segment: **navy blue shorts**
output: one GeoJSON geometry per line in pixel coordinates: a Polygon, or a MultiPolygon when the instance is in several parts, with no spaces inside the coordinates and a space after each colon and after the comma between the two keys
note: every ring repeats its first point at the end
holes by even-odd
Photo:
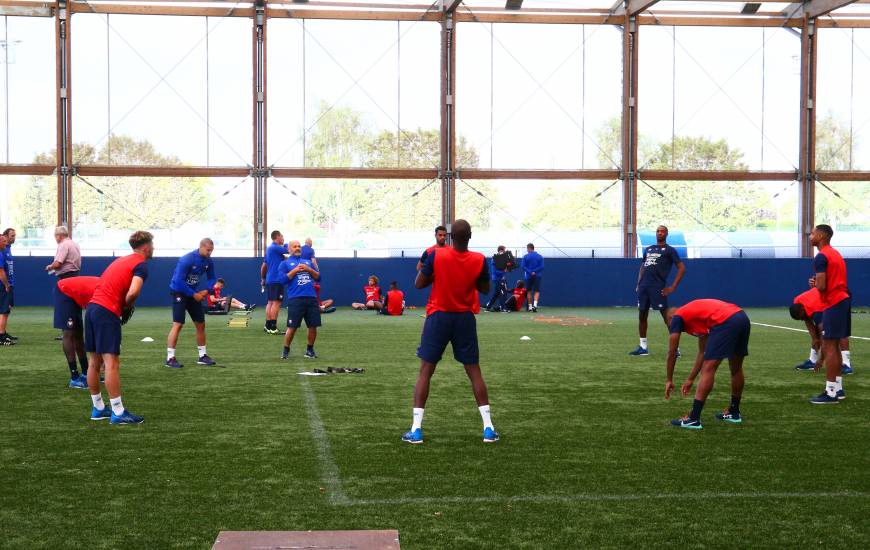
{"type": "Polygon", "coordinates": [[[281,283],[270,283],[266,285],[267,301],[284,301],[285,285],[281,283]]]}
{"type": "Polygon", "coordinates": [[[85,351],[91,353],[120,355],[121,339],[121,319],[111,311],[100,305],[92,303],[88,305],[85,316],[85,351]]]}
{"type": "Polygon", "coordinates": [[[193,298],[180,293],[174,292],[170,294],[173,296],[172,317],[174,323],[185,324],[185,313],[189,314],[192,321],[196,323],[201,323],[205,321],[205,317],[203,304],[197,301],[193,298]]]}
{"type": "Polygon", "coordinates": [[[730,317],[722,323],[711,328],[707,341],[703,360],[718,360],[738,356],[743,357],[748,356],[748,348],[751,326],[750,321],[745,312],[741,310],[730,317]]]}
{"type": "Polygon", "coordinates": [[[59,290],[56,290],[54,304],[54,328],[61,330],[74,330],[83,326],[82,319],[82,308],[71,298],[59,290]]]}
{"type": "Polygon", "coordinates": [[[287,328],[300,328],[303,320],[308,328],[315,328],[321,326],[321,313],[319,305],[315,297],[299,297],[288,300],[287,313],[288,311],[287,328]]]}
{"type": "Polygon", "coordinates": [[[812,315],[812,321],[817,327],[822,324],[823,320],[823,312],[817,312],[812,315]]]}
{"type": "Polygon", "coordinates": [[[526,287],[529,298],[533,300],[534,299],[533,294],[535,292],[540,292],[541,288],[542,280],[542,276],[533,276],[525,278],[526,287]]]}
{"type": "Polygon", "coordinates": [[[479,365],[479,351],[475,315],[470,312],[453,313],[439,311],[427,316],[424,325],[420,345],[417,351],[417,357],[429,363],[436,364],[440,361],[448,343],[452,344],[454,359],[464,365],[479,365]]]}
{"type": "Polygon", "coordinates": [[[11,310],[14,305],[14,289],[10,289],[9,293],[5,289],[5,287],[0,284],[0,315],[9,314],[11,310]]]}
{"type": "Polygon", "coordinates": [[[851,298],[847,297],[822,312],[823,333],[823,339],[838,339],[846,338],[851,336],[851,298]]]}
{"type": "Polygon", "coordinates": [[[638,288],[638,310],[645,311],[652,309],[658,311],[666,310],[668,307],[668,298],[662,294],[664,287],[652,286],[644,286],[638,288]]]}

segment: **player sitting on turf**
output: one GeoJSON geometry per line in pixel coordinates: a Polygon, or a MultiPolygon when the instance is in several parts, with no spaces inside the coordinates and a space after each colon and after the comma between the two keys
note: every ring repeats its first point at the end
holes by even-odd
{"type": "MultiPolygon", "coordinates": [[[[796,296],[789,310],[792,319],[804,321],[811,339],[811,350],[808,360],[794,367],[797,370],[807,371],[816,370],[817,365],[823,364],[820,352],[823,331],[822,312],[824,308],[819,291],[813,288],[796,296]]],[[[853,374],[850,361],[849,338],[842,338],[839,344],[843,360],[842,374],[853,374]]]]}
{"type": "Polygon", "coordinates": [[[335,312],[336,310],[333,299],[321,299],[320,290],[321,292],[321,286],[319,282],[315,282],[314,285],[317,300],[321,313],[326,314],[335,312]]]}
{"type": "Polygon", "coordinates": [[[397,282],[392,280],[384,302],[382,313],[386,315],[399,316],[403,314],[405,304],[404,293],[398,289],[397,282]]]}
{"type": "Polygon", "coordinates": [[[713,387],[717,368],[723,359],[728,359],[731,376],[731,400],[728,408],[715,416],[719,420],[731,423],[742,423],[739,409],[744,383],[743,362],[748,353],[748,345],[750,333],[750,321],[744,311],[736,305],[713,299],[693,300],[680,308],[669,308],[665,315],[670,329],[669,347],[666,365],[666,375],[665,399],[669,399],[671,393],[674,388],[673,375],[681,333],[685,332],[698,338],[699,350],[691,371],[681,388],[682,395],[687,396],[699,372],[702,376],[696,391],[691,412],[686,416],[670,421],[673,426],[689,429],[702,429],[702,424],[700,416],[706,400],[713,387]]]}
{"type": "Polygon", "coordinates": [[[379,279],[375,275],[371,275],[368,280],[368,284],[364,287],[365,299],[364,303],[356,302],[352,304],[352,308],[358,310],[373,310],[380,311],[383,307],[383,305],[380,287],[378,285],[379,279]]]}
{"type": "Polygon", "coordinates": [[[452,239],[455,246],[437,249],[430,254],[415,280],[415,288],[420,289],[433,285],[427,306],[427,314],[417,355],[422,361],[414,392],[414,404],[411,429],[402,436],[402,440],[412,444],[423,443],[422,422],[425,404],[428,397],[431,379],[448,343],[452,345],[454,358],[465,367],[483,422],[483,442],[488,443],[500,440],[491,420],[487,388],[481,373],[479,362],[479,350],[475,314],[480,310],[478,292],[488,293],[490,284],[487,263],[482,254],[468,251],[468,244],[472,234],[470,225],[464,220],[456,220],[452,225],[452,239]]]}
{"type": "Polygon", "coordinates": [[[207,355],[206,348],[205,318],[202,302],[208,295],[208,289],[196,290],[201,279],[206,277],[209,287],[213,287],[217,281],[214,264],[211,258],[214,248],[214,242],[209,238],[204,238],[200,241],[199,248],[186,254],[179,259],[170,282],[170,289],[173,300],[172,309],[172,325],[167,337],[167,352],[166,367],[178,369],[184,367],[175,357],[177,341],[188,314],[194,323],[198,353],[197,365],[215,366],[216,362],[207,355]]]}
{"type": "Polygon", "coordinates": [[[84,346],[84,335],[82,317],[82,312],[89,302],[99,281],[99,277],[86,277],[80,276],[57,280],[57,288],[54,294],[54,328],[62,330],[63,351],[68,363],[70,375],[69,388],[88,389],[87,377],[88,369],[88,364],[84,346]],[[78,373],[76,362],[77,357],[81,366],[82,374],[78,373]]]}
{"type": "Polygon", "coordinates": [[[148,273],[146,261],[154,255],[153,236],[147,231],[136,231],[128,240],[134,253],[117,259],[103,272],[87,307],[85,318],[85,349],[88,355],[88,383],[92,401],[91,421],[109,419],[111,424],[138,424],[144,421],[143,417],[132,414],[124,407],[121,396],[120,370],[121,326],[129,319],[148,273]],[[100,366],[105,366],[105,386],[110,399],[110,407],[105,407],[100,390],[100,366]]]}
{"type": "Polygon", "coordinates": [[[287,283],[286,295],[288,299],[287,315],[287,328],[285,333],[282,359],[288,359],[290,346],[297,330],[304,319],[308,330],[307,347],[304,357],[311,359],[317,358],[314,348],[318,328],[321,324],[321,311],[317,302],[314,284],[320,277],[319,273],[314,267],[312,260],[302,258],[301,246],[299,241],[290,241],[290,257],[281,263],[279,267],[279,274],[287,283]]]}
{"type": "Polygon", "coordinates": [[[207,308],[209,312],[228,312],[230,308],[248,311],[255,309],[256,305],[249,306],[230,296],[222,296],[222,291],[225,286],[225,282],[223,278],[218,278],[211,291],[207,296],[207,308]]]}
{"type": "Polygon", "coordinates": [[[527,292],[525,288],[525,284],[523,280],[518,280],[515,287],[512,291],[512,293],[505,302],[501,310],[503,312],[509,312],[520,311],[526,298],[527,292]]]}

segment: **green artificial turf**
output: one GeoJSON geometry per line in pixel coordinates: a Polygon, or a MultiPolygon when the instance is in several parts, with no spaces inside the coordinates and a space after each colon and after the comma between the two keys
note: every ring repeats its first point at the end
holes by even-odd
{"type": "MultiPolygon", "coordinates": [[[[220,530],[399,529],[402,549],[473,548],[703,547],[724,548],[870,547],[870,341],[852,340],[855,374],[846,378],[847,399],[838,405],[813,406],[805,400],[823,389],[823,376],[791,369],[806,358],[810,339],[800,333],[754,325],[746,367],[743,425],[721,425],[712,418],[728,401],[728,370],[721,369],[698,432],[672,428],[668,421],[687,412],[691,399],[663,400],[665,328],[651,317],[649,357],[628,357],[636,344],[636,313],[630,309],[548,309],[540,315],[592,318],[601,324],[566,326],[532,321],[532,314],[484,314],[478,317],[483,371],[489,385],[493,418],[503,440],[493,445],[482,444],[480,418],[462,368],[447,355],[434,378],[424,422],[425,444],[413,447],[399,441],[410,422],[412,390],[418,367],[414,354],[423,322],[418,309],[399,319],[343,310],[325,317],[317,344],[318,361],[303,360],[304,340],[295,343],[288,361],[280,361],[281,338],[263,334],[261,310],[247,329],[229,329],[221,318],[208,318],[208,353],[228,368],[197,367],[192,326],[182,332],[177,358],[188,366],[179,371],[163,368],[169,310],[140,308],[124,332],[122,379],[126,407],[147,419],[140,426],[113,426],[88,420],[91,405],[87,391],[67,389],[67,368],[47,308],[18,308],[11,317],[8,330],[21,338],[18,346],[1,348],[0,451],[0,546],[26,548],[209,548],[220,530]],[[332,366],[365,368],[364,375],[298,376],[298,371],[332,366]]],[[[783,310],[749,310],[752,320],[801,329],[783,310]]],[[[675,383],[681,384],[697,344],[685,335],[675,383]]],[[[853,335],[870,336],[870,316],[853,315],[853,335]]]]}

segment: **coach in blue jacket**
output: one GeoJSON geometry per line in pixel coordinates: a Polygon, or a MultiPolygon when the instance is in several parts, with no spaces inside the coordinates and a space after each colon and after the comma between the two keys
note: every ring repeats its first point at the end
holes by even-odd
{"type": "Polygon", "coordinates": [[[211,258],[214,247],[213,241],[207,237],[200,241],[199,248],[181,257],[176,266],[170,284],[170,289],[173,301],[173,323],[167,338],[167,358],[165,366],[172,368],[183,368],[182,364],[178,362],[175,356],[175,349],[180,332],[184,325],[187,312],[195,325],[198,356],[197,364],[211,366],[217,363],[206,354],[206,342],[204,309],[201,303],[208,295],[208,289],[213,287],[217,279],[214,264],[211,258]],[[206,289],[196,290],[202,280],[207,280],[206,289]]]}
{"type": "Polygon", "coordinates": [[[542,278],[542,273],[544,269],[544,260],[542,256],[535,251],[535,247],[533,243],[527,244],[527,253],[522,259],[521,264],[524,274],[528,299],[527,309],[532,312],[536,312],[540,295],[540,291],[542,278]]]}

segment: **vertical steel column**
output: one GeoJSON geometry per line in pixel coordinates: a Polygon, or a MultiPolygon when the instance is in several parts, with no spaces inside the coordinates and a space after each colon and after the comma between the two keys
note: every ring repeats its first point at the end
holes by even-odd
{"type": "Polygon", "coordinates": [[[815,133],[816,120],[815,107],[816,84],[817,47],[816,19],[805,16],[801,36],[801,79],[799,175],[800,217],[799,222],[801,253],[802,257],[811,257],[813,252],[809,237],[815,222],[814,212],[815,206],[815,133]]]}
{"type": "Polygon", "coordinates": [[[269,173],[266,157],[266,53],[265,45],[266,33],[265,0],[256,0],[253,30],[253,158],[251,176],[254,181],[254,254],[259,257],[264,254],[266,243],[266,190],[269,173]]]}
{"type": "Polygon", "coordinates": [[[623,101],[622,124],[622,168],[620,174],[623,184],[623,256],[629,258],[636,257],[637,245],[636,241],[637,223],[637,142],[638,130],[637,126],[638,30],[636,17],[626,10],[623,32],[623,101]]]}
{"type": "Polygon", "coordinates": [[[56,75],[57,121],[56,162],[57,187],[58,225],[66,225],[72,233],[72,181],[75,171],[72,154],[71,121],[70,107],[71,103],[70,28],[70,14],[66,0],[59,0],[56,5],[55,13],[56,25],[56,75]]]}
{"type": "Polygon", "coordinates": [[[455,91],[455,24],[453,12],[445,12],[442,19],[441,44],[441,160],[439,174],[442,184],[442,210],[441,223],[446,226],[454,221],[456,217],[455,207],[456,201],[456,182],[455,163],[456,159],[455,138],[455,107],[454,103],[455,91]]]}

